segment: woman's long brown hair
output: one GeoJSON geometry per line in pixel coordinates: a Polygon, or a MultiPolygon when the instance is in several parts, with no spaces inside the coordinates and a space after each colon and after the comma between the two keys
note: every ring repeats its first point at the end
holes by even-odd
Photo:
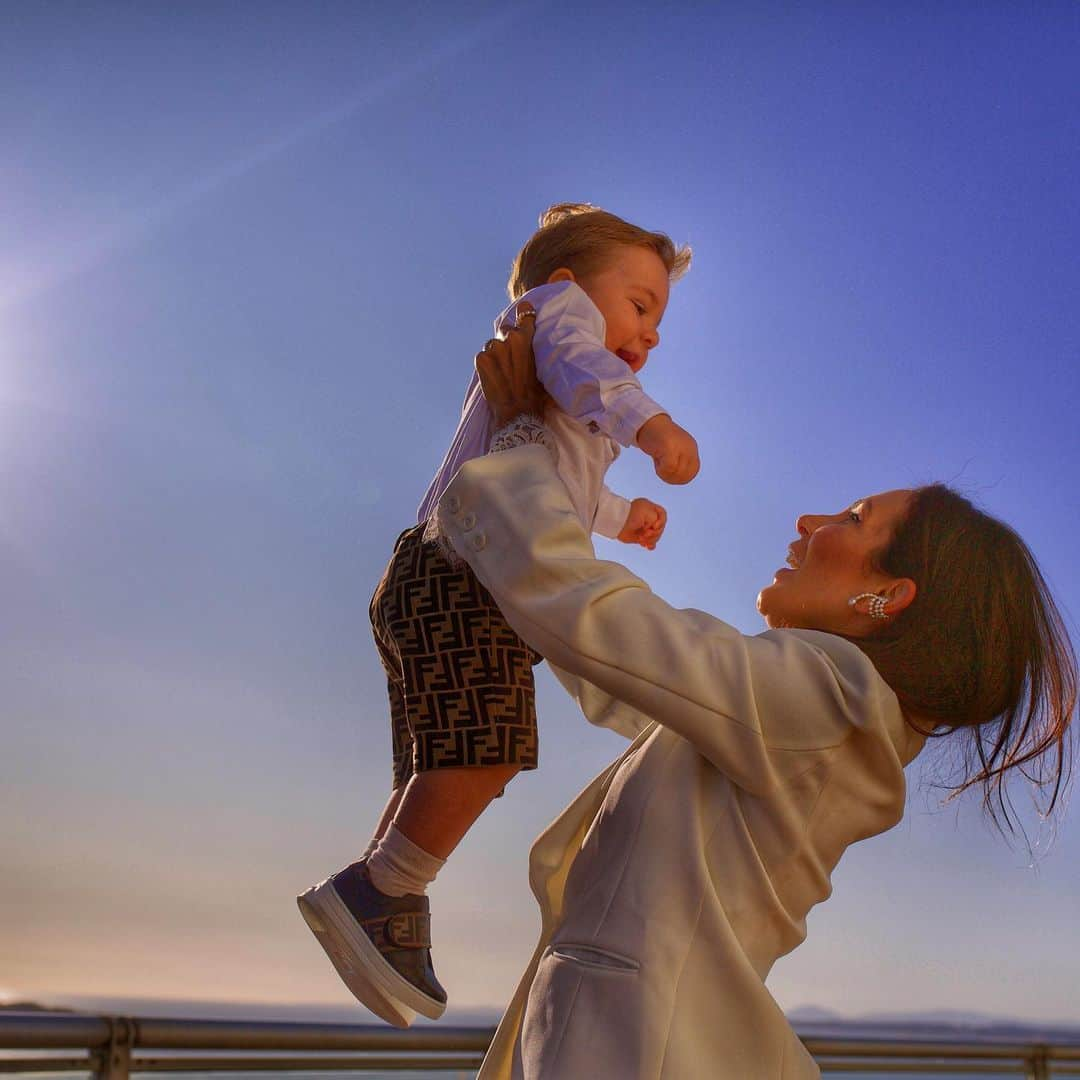
{"type": "Polygon", "coordinates": [[[911,578],[917,584],[916,600],[881,633],[857,642],[895,692],[906,711],[930,721],[937,736],[963,729],[969,735],[963,777],[952,786],[953,795],[982,784],[983,806],[1000,828],[1014,829],[1006,780],[1017,770],[1044,794],[1043,812],[1048,815],[1058,803],[1071,766],[1071,744],[1067,734],[1077,706],[1077,662],[1066,627],[1031,551],[1013,529],[987,514],[946,485],[936,484],[917,489],[907,515],[876,562],[890,576],[911,578]]]}

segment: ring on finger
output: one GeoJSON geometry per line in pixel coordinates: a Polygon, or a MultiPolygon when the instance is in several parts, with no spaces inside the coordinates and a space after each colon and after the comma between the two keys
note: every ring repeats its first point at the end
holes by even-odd
{"type": "Polygon", "coordinates": [[[497,344],[499,343],[497,339],[488,339],[484,346],[483,352],[491,353],[497,344]]]}

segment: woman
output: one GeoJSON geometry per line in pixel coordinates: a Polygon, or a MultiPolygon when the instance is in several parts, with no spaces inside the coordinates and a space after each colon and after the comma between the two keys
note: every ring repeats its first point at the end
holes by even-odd
{"type": "Polygon", "coordinates": [[[447,540],[471,565],[519,635],[574,679],[585,715],[631,736],[631,746],[538,838],[531,855],[531,883],[542,912],[541,941],[496,1034],[479,1079],[816,1078],[820,1073],[763,984],[774,961],[803,941],[807,912],[830,894],[830,873],[848,845],[896,825],[905,805],[904,766],[918,754],[930,732],[967,732],[975,749],[976,765],[960,787],[981,783],[1008,818],[1003,778],[1018,767],[1047,782],[1053,807],[1065,768],[1066,732],[1075,709],[1076,665],[1064,627],[1029,552],[1014,533],[942,486],[874,495],[835,515],[799,517],[788,563],[757,599],[770,630],[753,638],[701,612],[673,610],[623,567],[596,559],[544,445],[513,445],[543,440],[542,409],[526,329],[488,347],[476,358],[486,396],[501,426],[492,454],[465,465],[442,499],[439,522],[447,540]]]}

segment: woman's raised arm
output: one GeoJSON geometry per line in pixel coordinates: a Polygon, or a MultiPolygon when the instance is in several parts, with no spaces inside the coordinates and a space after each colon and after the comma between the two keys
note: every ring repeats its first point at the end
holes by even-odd
{"type": "Polygon", "coordinates": [[[792,771],[807,767],[804,752],[834,747],[856,729],[901,723],[897,701],[859,649],[843,639],[812,631],[772,631],[753,638],[700,611],[674,609],[621,564],[598,560],[545,447],[526,446],[467,462],[445,493],[439,510],[441,530],[485,584],[514,630],[549,660],[689,739],[706,758],[744,789],[761,794],[792,771]]]}

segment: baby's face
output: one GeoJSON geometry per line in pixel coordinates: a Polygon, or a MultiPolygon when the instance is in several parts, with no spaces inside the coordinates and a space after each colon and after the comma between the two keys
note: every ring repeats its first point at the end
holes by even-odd
{"type": "Polygon", "coordinates": [[[606,263],[589,275],[577,277],[577,282],[598,308],[606,323],[605,347],[620,357],[636,373],[645,365],[649,352],[659,344],[658,328],[669,299],[669,279],[667,269],[658,255],[649,248],[623,245],[610,255],[606,263]]]}

